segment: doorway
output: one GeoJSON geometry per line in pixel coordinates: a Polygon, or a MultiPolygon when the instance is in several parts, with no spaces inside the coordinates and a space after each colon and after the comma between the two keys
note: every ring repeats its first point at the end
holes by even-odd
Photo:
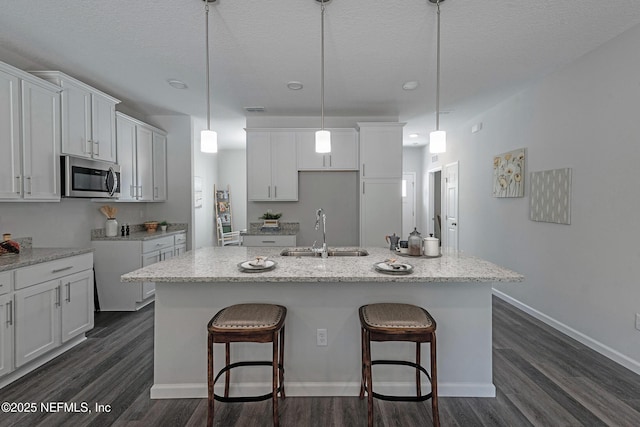
{"type": "Polygon", "coordinates": [[[441,222],[442,214],[441,215],[442,207],[442,168],[440,167],[428,171],[428,193],[429,199],[428,233],[439,239],[442,247],[442,220],[441,222]]]}
{"type": "Polygon", "coordinates": [[[417,227],[416,215],[416,211],[415,207],[416,203],[416,172],[408,172],[403,173],[402,184],[402,222],[401,239],[406,240],[411,232],[417,227]]]}

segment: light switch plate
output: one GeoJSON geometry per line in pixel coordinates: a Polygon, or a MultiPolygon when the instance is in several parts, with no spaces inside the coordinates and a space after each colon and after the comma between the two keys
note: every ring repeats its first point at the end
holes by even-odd
{"type": "Polygon", "coordinates": [[[328,344],[327,329],[317,329],[317,346],[327,346],[328,344]]]}

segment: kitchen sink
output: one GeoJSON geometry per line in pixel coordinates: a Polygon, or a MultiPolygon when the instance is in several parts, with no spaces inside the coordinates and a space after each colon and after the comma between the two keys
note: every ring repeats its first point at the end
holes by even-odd
{"type": "MultiPolygon", "coordinates": [[[[362,249],[328,249],[328,257],[341,257],[368,256],[369,254],[366,250],[362,249]]],[[[280,254],[281,256],[304,257],[321,257],[321,253],[312,251],[312,250],[308,248],[296,249],[287,249],[283,250],[280,254]]]]}

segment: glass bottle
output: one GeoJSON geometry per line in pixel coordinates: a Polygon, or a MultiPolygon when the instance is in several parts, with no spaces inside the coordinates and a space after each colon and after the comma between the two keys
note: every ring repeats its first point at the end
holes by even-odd
{"type": "Polygon", "coordinates": [[[408,240],[408,251],[409,255],[416,256],[420,256],[421,254],[422,241],[421,234],[417,230],[417,228],[414,228],[414,231],[410,233],[408,240]]]}

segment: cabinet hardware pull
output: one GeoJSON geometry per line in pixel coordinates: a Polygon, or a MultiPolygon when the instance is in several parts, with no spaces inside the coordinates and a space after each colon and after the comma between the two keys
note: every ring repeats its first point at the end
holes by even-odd
{"type": "Polygon", "coordinates": [[[323,167],[327,166],[325,164],[325,162],[326,158],[324,154],[323,157],[323,167]]]}
{"type": "Polygon", "coordinates": [[[365,182],[363,182],[363,188],[362,186],[363,192],[364,195],[365,193],[365,182]]]}
{"type": "Polygon", "coordinates": [[[93,141],[93,145],[98,148],[97,149],[93,154],[98,157],[100,157],[99,146],[100,145],[98,141],[93,141]]]}
{"type": "Polygon", "coordinates": [[[263,240],[262,243],[276,243],[276,241],[274,240],[263,240]]]}
{"type": "Polygon", "coordinates": [[[329,167],[332,167],[332,155],[329,155],[329,161],[330,159],[329,163],[329,167]]]}
{"type": "Polygon", "coordinates": [[[66,301],[70,303],[71,301],[71,297],[70,282],[68,282],[67,284],[66,282],[67,292],[67,296],[66,301]]]}
{"type": "Polygon", "coordinates": [[[8,326],[13,325],[13,301],[11,300],[10,299],[7,303],[7,322],[6,322],[8,326]]]}
{"type": "Polygon", "coordinates": [[[26,178],[28,181],[28,189],[27,194],[31,195],[32,193],[32,178],[29,176],[26,177],[26,178]]]}
{"type": "Polygon", "coordinates": [[[365,177],[366,175],[365,163],[363,163],[362,166],[362,176],[365,177]]]}
{"type": "Polygon", "coordinates": [[[88,154],[92,156],[93,154],[92,149],[93,151],[93,141],[90,139],[88,139],[85,143],[83,148],[83,152],[84,154],[88,154]],[[88,147],[87,145],[88,143],[88,147]]]}
{"type": "Polygon", "coordinates": [[[21,194],[21,176],[16,176],[17,184],[17,189],[16,193],[19,194],[21,194]]]}
{"type": "Polygon", "coordinates": [[[274,198],[277,198],[277,186],[274,186],[274,198]]]}
{"type": "Polygon", "coordinates": [[[56,307],[60,307],[61,305],[61,290],[59,285],[57,288],[56,286],[56,304],[55,302],[56,307]]]}
{"type": "Polygon", "coordinates": [[[268,186],[268,196],[270,199],[271,195],[270,186],[268,186]]]}
{"type": "Polygon", "coordinates": [[[61,269],[56,269],[52,270],[52,273],[57,273],[68,270],[74,267],[72,266],[66,266],[68,267],[59,268],[61,269]]]}

